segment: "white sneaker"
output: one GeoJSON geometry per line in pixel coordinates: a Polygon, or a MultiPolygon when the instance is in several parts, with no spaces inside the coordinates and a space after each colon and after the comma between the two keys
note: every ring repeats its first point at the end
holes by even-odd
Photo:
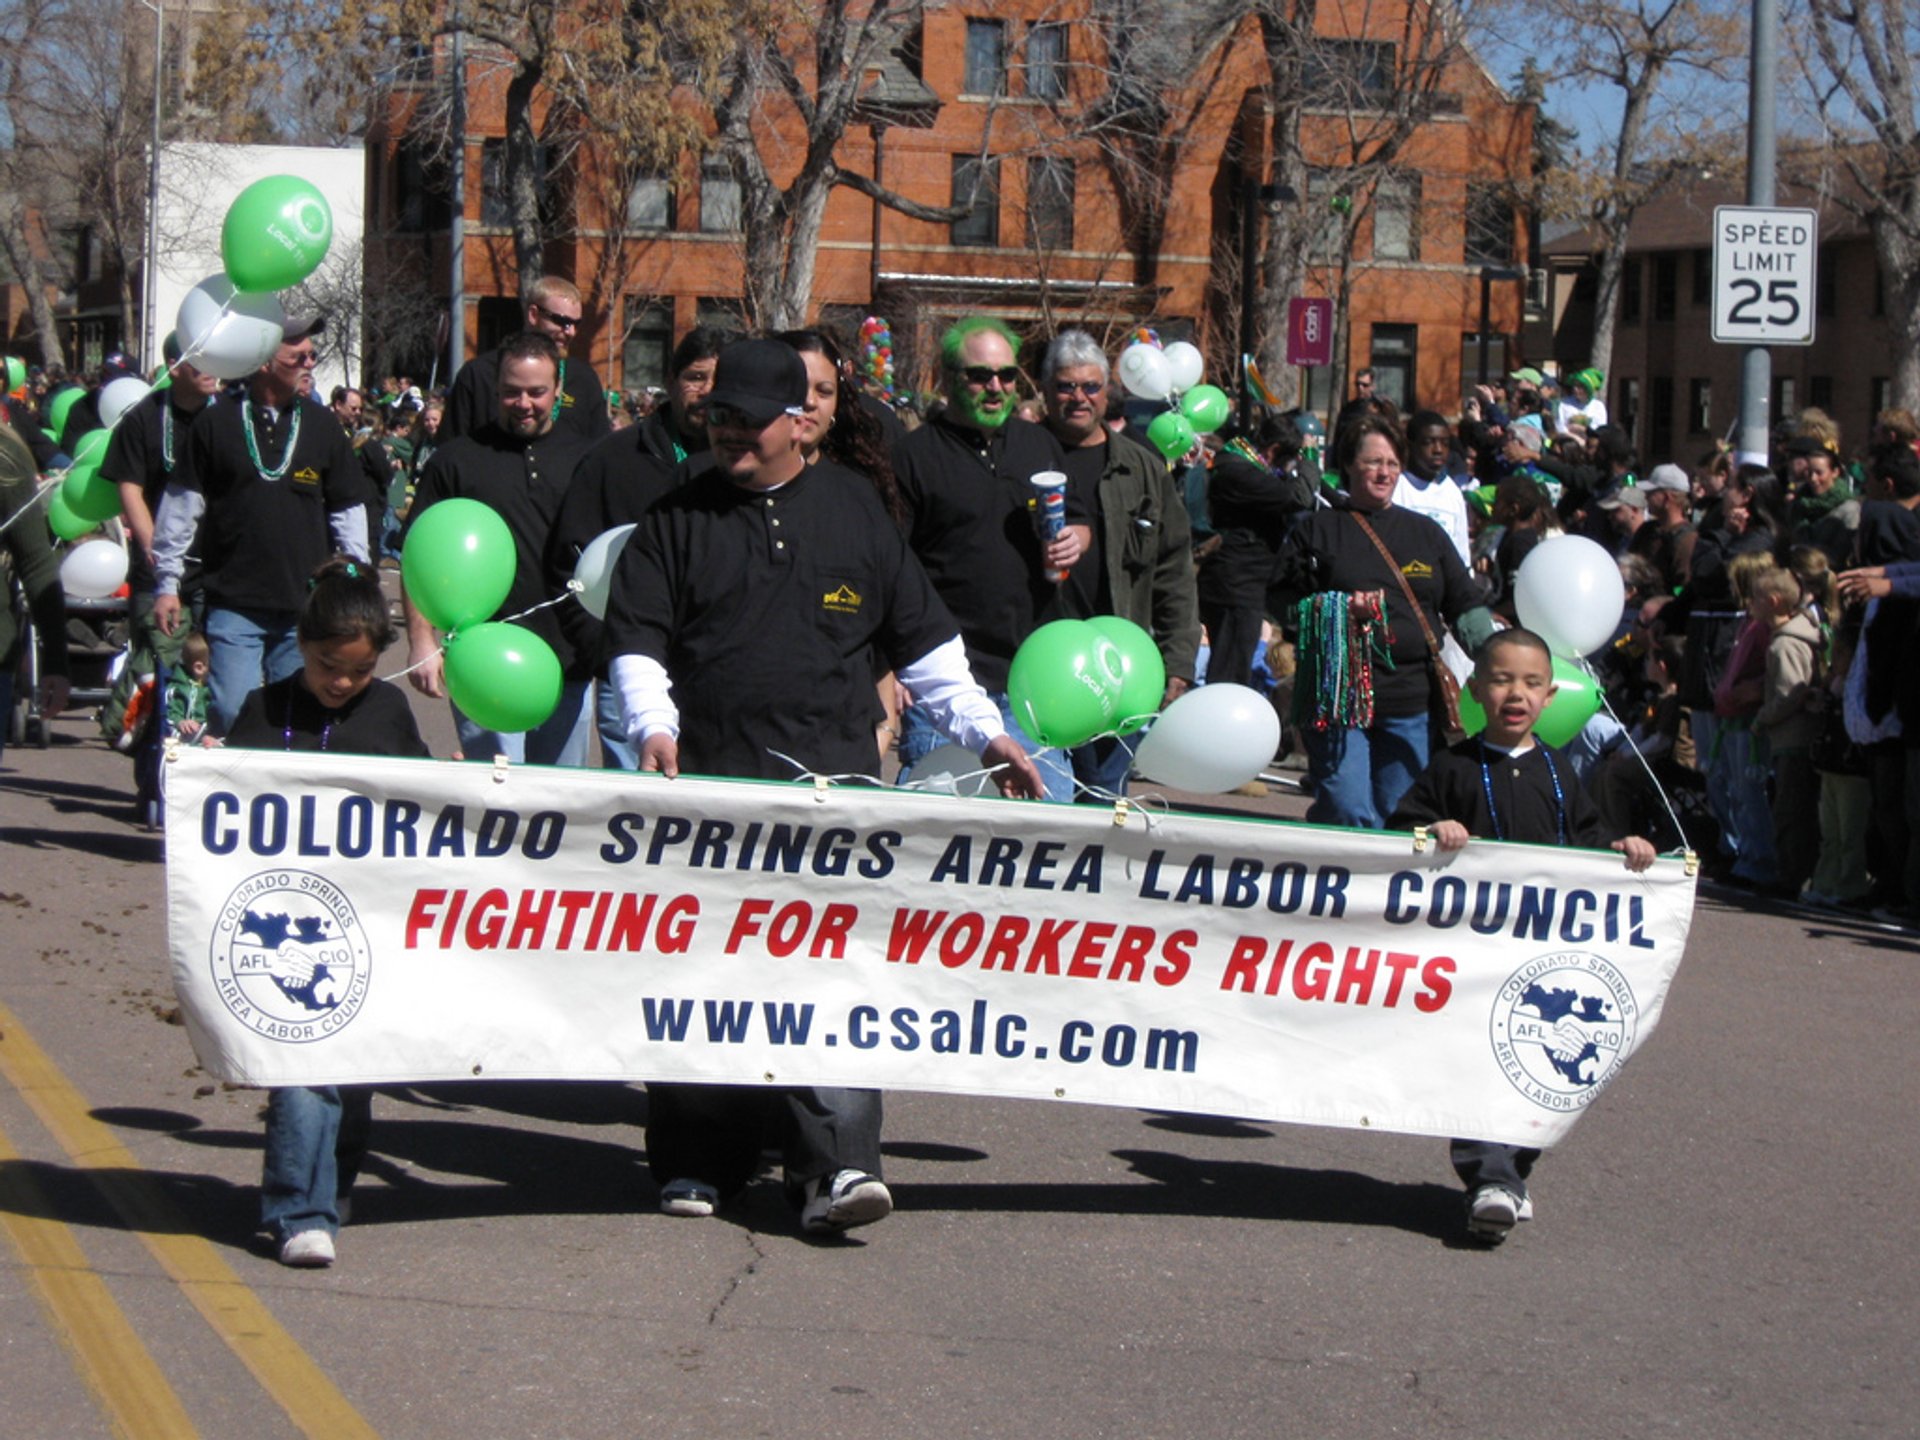
{"type": "Polygon", "coordinates": [[[1501,1185],[1483,1185],[1469,1194],[1467,1229],[1471,1238],[1490,1246],[1503,1243],[1517,1222],[1532,1219],[1533,1209],[1530,1197],[1523,1197],[1501,1185]]]}
{"type": "Polygon", "coordinates": [[[684,1178],[670,1181],[661,1191],[660,1209],[663,1214],[689,1218],[703,1218],[713,1216],[719,1205],[719,1195],[717,1189],[703,1182],[684,1178]]]}
{"type": "Polygon", "coordinates": [[[333,1236],[323,1229],[307,1229],[288,1235],[279,1248],[278,1259],[282,1265],[299,1268],[324,1268],[332,1265],[337,1257],[333,1236]]]}
{"type": "Polygon", "coordinates": [[[820,1177],[808,1183],[806,1200],[802,1210],[802,1226],[806,1232],[816,1234],[835,1233],[881,1220],[891,1213],[893,1204],[890,1192],[881,1180],[863,1171],[849,1168],[840,1170],[831,1177],[820,1177]]]}

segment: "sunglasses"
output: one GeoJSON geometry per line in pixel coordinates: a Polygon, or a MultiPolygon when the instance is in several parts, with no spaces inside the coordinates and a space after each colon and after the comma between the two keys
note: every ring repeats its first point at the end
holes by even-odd
{"type": "Polygon", "coordinates": [[[309,350],[285,358],[287,362],[303,368],[316,366],[318,362],[317,352],[309,350]]]}
{"type": "Polygon", "coordinates": [[[997,379],[1003,387],[1011,387],[1017,384],[1021,373],[1017,366],[1009,366],[996,369],[984,366],[966,366],[962,372],[967,382],[974,385],[984,386],[997,379]]]}
{"type": "Polygon", "coordinates": [[[1055,380],[1053,384],[1054,392],[1061,396],[1083,395],[1088,398],[1098,397],[1104,390],[1104,382],[1086,382],[1055,380]]]}
{"type": "Polygon", "coordinates": [[[580,322],[580,316],[569,316],[557,314],[541,305],[536,304],[534,308],[548,323],[560,329],[567,330],[576,330],[580,322]]]}
{"type": "Polygon", "coordinates": [[[800,412],[798,407],[783,408],[778,414],[766,419],[754,418],[730,405],[709,405],[706,412],[708,426],[723,429],[760,432],[782,418],[797,416],[800,412]]]}

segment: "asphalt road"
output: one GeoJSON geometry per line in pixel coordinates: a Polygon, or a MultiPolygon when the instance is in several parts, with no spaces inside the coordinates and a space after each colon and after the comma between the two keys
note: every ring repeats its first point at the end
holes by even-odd
{"type": "Polygon", "coordinates": [[[888,1173],[900,1207],[890,1221],[842,1242],[802,1240],[770,1180],[720,1219],[659,1217],[644,1166],[644,1091],[635,1085],[454,1086],[381,1092],[373,1156],[333,1270],[282,1270],[254,1232],[262,1093],[217,1086],[197,1067],[168,992],[160,841],[132,823],[129,768],[76,719],[57,722],[51,750],[8,749],[0,779],[0,1436],[420,1437],[1081,1436],[1909,1436],[1920,1432],[1920,1248],[1912,1016],[1920,958],[1911,936],[1701,899],[1689,948],[1658,1033],[1534,1178],[1539,1217],[1492,1253],[1462,1244],[1460,1198],[1438,1141],[1085,1107],[899,1094],[888,1100],[888,1173]]]}

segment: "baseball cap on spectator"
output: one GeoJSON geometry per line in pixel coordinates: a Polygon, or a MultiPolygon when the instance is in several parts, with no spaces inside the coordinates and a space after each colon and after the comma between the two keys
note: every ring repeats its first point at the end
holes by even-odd
{"type": "Polygon", "coordinates": [[[1599,509],[1614,510],[1624,505],[1631,509],[1644,510],[1648,507],[1647,494],[1637,486],[1622,486],[1613,493],[1597,502],[1599,509]]]}
{"type": "Polygon", "coordinates": [[[1669,462],[1656,466],[1641,483],[1647,490],[1665,490],[1681,494],[1691,494],[1691,485],[1687,473],[1679,466],[1669,462]]]}
{"type": "Polygon", "coordinates": [[[164,362],[169,366],[179,363],[183,353],[182,347],[177,331],[169,331],[163,341],[162,349],[164,362]]]}
{"type": "Polygon", "coordinates": [[[137,362],[124,351],[116,350],[107,354],[103,359],[101,365],[101,377],[103,385],[116,379],[128,377],[138,377],[140,373],[137,362]]]}
{"type": "Polygon", "coordinates": [[[1532,367],[1524,367],[1510,373],[1508,378],[1523,385],[1537,387],[1543,383],[1544,377],[1541,371],[1532,367]]]}
{"type": "Polygon", "coordinates": [[[315,314],[302,316],[289,317],[283,329],[282,343],[294,343],[324,332],[326,324],[324,315],[315,314]]]}
{"type": "Polygon", "coordinates": [[[808,383],[805,366],[796,350],[778,340],[746,339],[729,344],[716,359],[713,387],[707,398],[708,411],[732,409],[755,425],[765,426],[784,413],[798,414],[806,399],[808,383]]]}

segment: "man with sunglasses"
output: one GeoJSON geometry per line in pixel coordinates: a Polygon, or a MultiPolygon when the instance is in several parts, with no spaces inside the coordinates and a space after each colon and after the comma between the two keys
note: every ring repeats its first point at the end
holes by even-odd
{"type": "MultiPolygon", "coordinates": [[[[578,288],[562,277],[547,275],[536,282],[525,303],[525,330],[552,339],[560,355],[561,383],[552,422],[561,432],[591,442],[612,433],[604,385],[588,362],[567,357],[582,320],[583,302],[578,288]]],[[[463,365],[450,388],[437,440],[443,444],[492,424],[498,414],[498,386],[503,346],[478,355],[463,365]]]]}
{"type": "MultiPolygon", "coordinates": [[[[895,454],[895,472],[909,515],[909,542],[960,628],[971,673],[998,703],[1009,730],[1035,756],[1051,801],[1071,802],[1074,792],[1072,769],[1063,753],[1039,746],[1013,722],[1006,692],[1012,657],[1039,624],[1068,614],[1056,574],[1079,563],[1091,536],[1092,497],[1068,486],[1065,531],[1055,540],[1043,543],[1034,519],[1038,496],[1030,478],[1041,472],[1064,472],[1065,452],[1045,427],[1015,418],[1020,376],[1017,337],[997,318],[971,317],[949,328],[941,343],[942,370],[947,404],[943,411],[904,439],[895,454]]],[[[918,704],[903,712],[900,751],[903,783],[911,778],[912,766],[944,742],[918,704]]]]}
{"type": "MultiPolygon", "coordinates": [[[[1167,684],[1162,705],[1169,704],[1191,686],[1201,632],[1188,515],[1165,460],[1136,441],[1109,431],[1104,421],[1111,378],[1109,361],[1089,334],[1074,328],[1055,337],[1042,360],[1040,380],[1047,427],[1065,450],[1070,489],[1094,496],[1090,544],[1062,587],[1071,615],[1117,615],[1135,622],[1153,636],[1166,668],[1167,684]]],[[[1085,799],[1097,802],[1100,794],[1124,793],[1132,754],[1116,736],[1074,748],[1070,757],[1085,799]]]]}
{"type": "MultiPolygon", "coordinates": [[[[861,775],[874,769],[875,668],[890,668],[925,698],[942,726],[999,771],[1007,794],[1036,799],[1041,778],[969,673],[957,628],[868,481],[826,459],[807,464],[796,427],[809,387],[801,356],[780,340],[740,340],[721,352],[705,407],[712,464],[690,475],[644,515],[617,565],[605,615],[608,646],[642,771],[783,780],[798,779],[789,755],[818,775],[861,775]]],[[[872,1089],[649,1084],[648,1157],[666,1215],[704,1218],[745,1187],[759,1170],[763,1133],[780,1147],[788,1192],[808,1233],[830,1234],[883,1219],[893,1206],[880,1174],[881,1095],[872,1089]]]]}
{"type": "Polygon", "coordinates": [[[250,378],[239,402],[211,405],[177,443],[180,447],[153,523],[154,623],[169,637],[181,626],[181,583],[190,547],[198,549],[207,606],[205,631],[210,647],[210,715],[215,732],[223,735],[249,692],[301,668],[295,627],[312,572],[338,550],[364,562],[369,559],[365,484],[346,434],[331,412],[309,395],[316,354],[312,337],[324,328],[323,317],[290,319],[273,358],[250,378]]]}

